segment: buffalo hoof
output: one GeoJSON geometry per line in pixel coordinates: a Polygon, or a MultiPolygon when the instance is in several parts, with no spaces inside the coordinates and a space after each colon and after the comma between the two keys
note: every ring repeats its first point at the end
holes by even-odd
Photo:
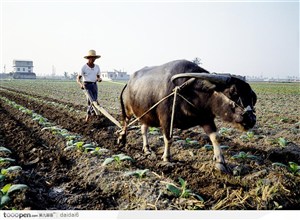
{"type": "Polygon", "coordinates": [[[164,161],[159,162],[157,163],[158,167],[169,168],[171,168],[175,166],[175,163],[164,161]]]}
{"type": "Polygon", "coordinates": [[[152,154],[153,153],[149,150],[145,151],[144,150],[144,155],[147,156],[152,154]]]}
{"type": "Polygon", "coordinates": [[[143,151],[145,155],[148,155],[152,153],[148,144],[147,146],[143,147],[143,151]]]}
{"type": "Polygon", "coordinates": [[[170,162],[170,157],[168,157],[162,156],[162,160],[165,162],[170,162]]]}
{"type": "Polygon", "coordinates": [[[215,164],[215,168],[223,173],[227,174],[231,174],[231,172],[227,165],[225,163],[217,162],[215,164]]]}
{"type": "Polygon", "coordinates": [[[117,144],[120,146],[125,146],[126,144],[126,137],[122,136],[119,136],[117,140],[117,144]]]}

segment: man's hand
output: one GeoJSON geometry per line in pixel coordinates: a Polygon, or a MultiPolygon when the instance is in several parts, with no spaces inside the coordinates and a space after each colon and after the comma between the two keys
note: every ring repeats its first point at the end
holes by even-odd
{"type": "Polygon", "coordinates": [[[102,78],[98,77],[97,80],[98,82],[102,82],[102,78]]]}

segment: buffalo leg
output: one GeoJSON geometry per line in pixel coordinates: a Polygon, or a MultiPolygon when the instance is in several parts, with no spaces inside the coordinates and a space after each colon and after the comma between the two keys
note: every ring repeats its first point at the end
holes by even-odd
{"type": "Polygon", "coordinates": [[[142,136],[143,140],[143,149],[144,153],[149,154],[147,153],[151,153],[150,152],[148,141],[148,126],[146,124],[142,124],[141,129],[142,136]]]}
{"type": "Polygon", "coordinates": [[[214,122],[212,122],[204,126],[203,127],[203,128],[207,135],[208,134],[213,146],[214,156],[213,158],[215,162],[215,168],[225,173],[229,173],[224,157],[221,150],[220,145],[217,139],[216,127],[214,122]]]}
{"type": "Polygon", "coordinates": [[[117,142],[118,144],[123,146],[124,147],[126,143],[127,127],[127,121],[129,120],[125,120],[124,123],[122,130],[119,134],[117,142]]]}
{"type": "Polygon", "coordinates": [[[212,132],[214,133],[209,134],[209,137],[213,145],[214,155],[213,159],[215,160],[215,165],[216,169],[217,169],[225,173],[229,173],[229,171],[226,165],[226,163],[220,147],[220,145],[217,140],[217,137],[216,132],[212,132]]]}
{"type": "Polygon", "coordinates": [[[170,147],[172,144],[172,138],[169,137],[167,133],[166,135],[164,131],[163,137],[164,141],[164,153],[162,157],[163,161],[168,162],[170,161],[171,154],[170,153],[170,147]]]}
{"type": "Polygon", "coordinates": [[[225,161],[221,151],[220,145],[217,140],[216,132],[214,132],[210,134],[209,137],[213,145],[214,156],[214,160],[219,163],[224,163],[225,165],[225,161]]]}

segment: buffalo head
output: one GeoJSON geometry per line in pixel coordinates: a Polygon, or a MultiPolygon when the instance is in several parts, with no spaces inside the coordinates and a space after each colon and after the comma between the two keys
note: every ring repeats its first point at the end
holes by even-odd
{"type": "Polygon", "coordinates": [[[194,78],[209,82],[214,86],[210,86],[212,94],[212,112],[216,115],[221,117],[225,121],[230,122],[234,124],[239,128],[243,130],[247,130],[253,128],[256,122],[256,117],[254,107],[256,103],[257,97],[255,93],[251,88],[249,84],[239,77],[228,74],[221,74],[199,73],[181,73],[173,76],[171,79],[173,81],[178,78],[194,78]]]}

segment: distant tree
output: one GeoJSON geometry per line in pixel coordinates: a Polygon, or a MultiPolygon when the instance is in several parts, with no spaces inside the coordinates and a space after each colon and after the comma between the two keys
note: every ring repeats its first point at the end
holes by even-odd
{"type": "Polygon", "coordinates": [[[69,77],[67,72],[64,72],[64,78],[66,79],[70,78],[69,77]]]}
{"type": "Polygon", "coordinates": [[[196,57],[191,61],[194,63],[198,65],[201,65],[202,63],[200,58],[196,57]]]}
{"type": "Polygon", "coordinates": [[[70,77],[71,80],[75,80],[78,74],[77,72],[73,72],[70,77]]]}

